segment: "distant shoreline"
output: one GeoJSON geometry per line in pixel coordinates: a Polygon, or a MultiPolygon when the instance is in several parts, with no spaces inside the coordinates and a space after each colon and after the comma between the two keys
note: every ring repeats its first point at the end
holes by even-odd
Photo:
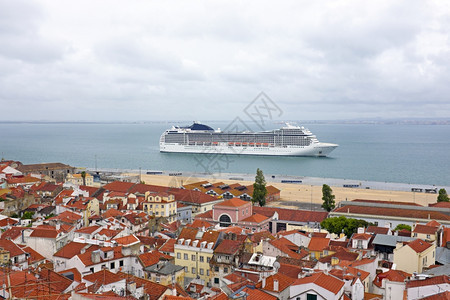
{"type": "MultiPolygon", "coordinates": [[[[387,191],[410,192],[412,188],[431,189],[437,189],[444,188],[450,192],[450,186],[435,185],[415,183],[383,182],[351,179],[316,177],[278,174],[269,174],[265,173],[265,178],[268,184],[278,185],[279,184],[286,184],[290,186],[321,186],[325,184],[333,187],[357,190],[378,190],[387,191]],[[284,181],[292,181],[292,183],[282,182],[284,181]],[[344,187],[345,184],[350,187],[344,187]]],[[[254,181],[255,174],[241,173],[206,173],[168,170],[120,169],[98,168],[97,171],[103,173],[131,174],[144,176],[166,176],[176,181],[190,179],[194,180],[207,179],[234,181],[243,181],[250,182],[254,181]],[[148,171],[155,174],[147,174],[148,171]],[[168,174],[179,174],[174,176],[168,174]]],[[[94,168],[87,167],[83,168],[81,167],[77,169],[82,169],[91,172],[97,172],[94,168]]],[[[413,192],[416,194],[422,194],[437,195],[437,194],[421,192],[413,192]]]]}
{"type": "MultiPolygon", "coordinates": [[[[429,125],[450,125],[450,118],[438,118],[428,119],[426,118],[422,119],[418,118],[416,119],[372,119],[350,120],[272,120],[274,124],[282,122],[299,122],[302,124],[315,124],[319,125],[322,124],[353,125],[429,125]]],[[[39,120],[20,120],[14,121],[12,120],[8,121],[2,120],[0,124],[166,124],[193,123],[189,120],[176,120],[154,121],[148,121],[144,120],[138,121],[61,121],[39,120]]],[[[229,122],[232,120],[216,120],[212,121],[208,119],[203,122],[214,122],[216,123],[229,122]]],[[[253,122],[252,120],[246,120],[246,122],[253,122]]]]}

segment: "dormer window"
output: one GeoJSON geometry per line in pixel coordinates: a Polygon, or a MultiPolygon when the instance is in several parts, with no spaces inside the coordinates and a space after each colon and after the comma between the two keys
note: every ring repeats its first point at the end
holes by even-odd
{"type": "Polygon", "coordinates": [[[179,245],[183,244],[184,240],[183,238],[182,238],[178,240],[178,244],[181,244],[179,245]]]}
{"type": "Polygon", "coordinates": [[[191,241],[192,240],[188,239],[185,241],[185,245],[189,245],[191,241]]]}

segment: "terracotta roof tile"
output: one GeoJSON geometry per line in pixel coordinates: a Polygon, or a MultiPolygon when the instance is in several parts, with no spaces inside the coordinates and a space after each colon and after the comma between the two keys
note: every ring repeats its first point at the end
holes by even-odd
{"type": "Polygon", "coordinates": [[[256,223],[258,224],[263,222],[270,218],[263,215],[256,213],[255,212],[252,216],[248,217],[243,220],[241,220],[241,222],[256,223]]]}
{"type": "Polygon", "coordinates": [[[174,246],[176,242],[176,240],[174,239],[168,239],[159,249],[159,251],[169,253],[173,253],[174,251],[174,246]]]}
{"type": "Polygon", "coordinates": [[[78,254],[80,254],[82,249],[88,246],[87,244],[71,241],[63,247],[56,252],[53,256],[69,259],[78,254]]]}
{"type": "Polygon", "coordinates": [[[411,276],[411,274],[398,270],[394,270],[390,269],[389,271],[382,273],[378,274],[375,278],[373,282],[373,284],[379,287],[383,286],[382,285],[382,281],[385,279],[395,282],[404,282],[407,278],[411,276]]]}
{"type": "Polygon", "coordinates": [[[380,207],[360,206],[352,205],[348,205],[337,208],[332,212],[339,213],[350,213],[366,215],[385,216],[391,216],[408,218],[417,220],[418,219],[450,220],[450,216],[448,216],[440,212],[434,211],[427,211],[408,209],[403,209],[380,207]]]}
{"type": "Polygon", "coordinates": [[[285,221],[302,222],[316,222],[320,223],[322,221],[328,216],[328,212],[310,211],[306,210],[286,209],[271,207],[265,207],[267,206],[262,207],[254,206],[252,212],[264,215],[267,217],[272,217],[276,211],[279,216],[279,220],[285,221]]]}
{"type": "Polygon", "coordinates": [[[317,237],[312,237],[308,246],[308,249],[311,251],[323,251],[329,244],[330,240],[329,238],[317,237]]]}
{"type": "Polygon", "coordinates": [[[30,237],[49,238],[56,238],[58,235],[58,231],[55,229],[41,229],[37,228],[33,230],[33,231],[30,235],[30,237]]]}
{"type": "Polygon", "coordinates": [[[141,242],[140,241],[135,235],[129,235],[127,236],[126,236],[114,239],[118,244],[119,245],[128,246],[133,245],[141,242]]]}
{"type": "Polygon", "coordinates": [[[431,234],[429,235],[436,234],[438,227],[430,226],[425,225],[417,224],[412,232],[415,233],[426,234],[431,234]]]}
{"type": "Polygon", "coordinates": [[[357,240],[370,240],[372,237],[372,235],[365,233],[361,233],[359,234],[354,234],[352,237],[352,239],[357,240]]]}
{"type": "Polygon", "coordinates": [[[299,285],[304,284],[313,283],[325,289],[326,289],[336,295],[343,288],[344,284],[344,282],[330,275],[327,275],[321,272],[319,273],[314,273],[310,275],[312,276],[307,276],[303,278],[298,279],[291,285],[299,285]]]}
{"type": "Polygon", "coordinates": [[[388,234],[389,230],[389,228],[385,227],[372,226],[368,226],[366,230],[366,233],[383,234],[388,234]]]}
{"type": "Polygon", "coordinates": [[[214,206],[229,207],[239,207],[244,206],[249,204],[249,202],[247,201],[242,200],[238,198],[233,198],[219,203],[214,206]]]}
{"type": "Polygon", "coordinates": [[[239,250],[241,248],[242,244],[240,241],[230,240],[224,239],[216,248],[214,251],[214,253],[228,254],[232,255],[236,254],[239,250]]]}
{"type": "Polygon", "coordinates": [[[2,239],[1,241],[0,239],[0,248],[2,248],[10,252],[10,256],[13,257],[24,254],[26,253],[17,245],[13,242],[9,240],[2,239]]]}
{"type": "Polygon", "coordinates": [[[413,241],[408,243],[407,245],[416,252],[419,253],[421,253],[433,245],[420,239],[417,239],[413,241]]]}
{"type": "Polygon", "coordinates": [[[446,291],[436,294],[421,298],[421,300],[449,300],[450,298],[450,291],[446,291]]]}
{"type": "Polygon", "coordinates": [[[450,276],[446,275],[439,275],[441,276],[437,276],[428,278],[421,280],[411,280],[406,283],[406,288],[420,287],[425,286],[431,285],[446,284],[450,285],[450,276]]]}
{"type": "Polygon", "coordinates": [[[292,278],[282,274],[279,272],[275,274],[270,276],[265,279],[265,286],[263,287],[262,285],[262,281],[258,283],[257,283],[255,287],[264,290],[273,292],[281,292],[288,288],[291,284],[295,282],[295,279],[292,278]],[[278,281],[278,290],[276,291],[274,289],[274,281],[278,281]]]}
{"type": "Polygon", "coordinates": [[[278,298],[263,291],[257,289],[246,287],[241,291],[249,295],[245,298],[248,300],[275,300],[278,298]]]}

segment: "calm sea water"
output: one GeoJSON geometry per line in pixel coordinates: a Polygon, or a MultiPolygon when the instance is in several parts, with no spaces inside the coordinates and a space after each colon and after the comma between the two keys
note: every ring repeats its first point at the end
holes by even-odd
{"type": "MultiPolygon", "coordinates": [[[[61,162],[80,167],[110,168],[207,172],[224,172],[255,173],[256,168],[260,168],[267,174],[278,174],[390,182],[445,185],[450,185],[450,126],[440,125],[320,125],[312,124],[307,126],[321,141],[335,143],[341,145],[326,158],[290,157],[226,156],[214,161],[212,157],[189,154],[159,153],[159,136],[170,124],[153,123],[151,124],[0,124],[0,152],[3,158],[22,161],[24,163],[61,162]]],[[[225,128],[226,123],[217,122],[209,125],[225,128]]],[[[279,124],[271,126],[276,129],[279,124]]]]}

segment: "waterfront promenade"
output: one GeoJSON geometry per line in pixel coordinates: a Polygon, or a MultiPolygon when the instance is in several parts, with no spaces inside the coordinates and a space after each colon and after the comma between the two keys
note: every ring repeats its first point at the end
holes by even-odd
{"type": "MultiPolygon", "coordinates": [[[[437,198],[437,194],[421,192],[411,192],[411,188],[434,189],[446,188],[448,192],[450,188],[446,186],[436,186],[416,184],[397,183],[362,181],[343,179],[308,177],[280,175],[264,174],[268,185],[272,185],[281,190],[281,198],[279,202],[273,202],[269,204],[272,206],[295,207],[294,202],[318,204],[322,203],[322,193],[321,189],[323,184],[327,184],[331,186],[336,197],[336,202],[357,199],[409,202],[414,202],[421,205],[426,206],[431,203],[435,203],[437,198]],[[283,183],[287,180],[298,183],[283,183]],[[354,187],[344,187],[344,185],[350,185],[354,187]]],[[[99,170],[101,172],[116,172],[124,174],[132,174],[136,176],[140,176],[145,183],[150,184],[174,187],[179,187],[182,185],[205,180],[212,183],[219,182],[223,182],[229,184],[238,182],[244,185],[253,184],[255,174],[242,174],[228,173],[212,174],[183,172],[161,171],[151,175],[147,174],[148,170],[99,170]],[[177,174],[177,176],[170,176],[169,174],[177,174]]]]}

